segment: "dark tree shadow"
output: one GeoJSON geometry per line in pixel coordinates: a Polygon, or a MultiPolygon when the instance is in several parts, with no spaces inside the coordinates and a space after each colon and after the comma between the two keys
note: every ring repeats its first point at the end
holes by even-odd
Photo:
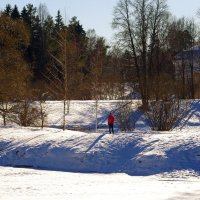
{"type": "Polygon", "coordinates": [[[180,123],[176,125],[176,127],[179,126],[180,128],[181,129],[185,127],[186,125],[191,126],[200,126],[200,112],[199,114],[200,108],[200,100],[196,100],[198,101],[193,101],[191,105],[189,110],[185,113],[184,118],[180,123]],[[195,115],[199,118],[199,122],[197,123],[191,122],[190,119],[195,115]]]}
{"type": "Polygon", "coordinates": [[[105,133],[102,134],[95,139],[94,141],[85,152],[86,153],[90,151],[105,135],[105,133]]]}

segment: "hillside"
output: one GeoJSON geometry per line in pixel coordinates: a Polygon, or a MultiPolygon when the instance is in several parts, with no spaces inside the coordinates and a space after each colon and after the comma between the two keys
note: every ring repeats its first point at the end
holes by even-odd
{"type": "Polygon", "coordinates": [[[64,131],[54,127],[59,127],[61,117],[58,113],[62,110],[60,102],[48,102],[49,118],[49,127],[42,130],[39,128],[22,128],[12,126],[0,129],[0,165],[5,166],[30,167],[33,168],[57,170],[76,172],[88,172],[111,173],[121,172],[133,175],[151,175],[166,172],[174,172],[178,170],[187,171],[198,177],[200,169],[200,144],[199,127],[200,105],[199,101],[194,101],[190,111],[186,117],[173,132],[152,132],[146,124],[143,116],[137,114],[138,119],[135,130],[131,132],[120,132],[116,123],[114,135],[108,133],[105,120],[108,112],[116,108],[116,102],[107,101],[100,104],[99,109],[99,114],[100,128],[96,134],[93,128],[95,123],[94,102],[83,102],[77,101],[72,103],[70,113],[67,117],[68,123],[72,128],[85,127],[89,127],[84,132],[68,130],[64,131]]]}

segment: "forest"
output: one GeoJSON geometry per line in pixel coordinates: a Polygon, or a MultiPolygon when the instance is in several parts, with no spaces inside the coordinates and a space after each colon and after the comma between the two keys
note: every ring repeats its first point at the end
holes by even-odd
{"type": "Polygon", "coordinates": [[[199,43],[199,28],[195,20],[183,17],[178,19],[169,12],[166,0],[155,0],[151,1],[143,0],[119,0],[117,4],[113,9],[113,18],[112,27],[117,33],[112,45],[108,44],[105,38],[97,35],[94,29],[85,30],[76,15],[66,22],[59,10],[55,18],[50,15],[46,4],[41,4],[37,7],[31,4],[25,5],[21,11],[16,4],[13,8],[9,3],[0,13],[0,112],[5,124],[9,114],[9,118],[22,125],[26,126],[31,124],[26,114],[31,102],[40,101],[40,111],[31,106],[32,119],[39,112],[41,117],[46,116],[42,109],[42,103],[48,100],[64,100],[64,114],[66,105],[71,100],[96,100],[131,99],[140,98],[142,102],[142,107],[150,118],[160,115],[158,110],[162,110],[166,118],[171,118],[171,111],[177,117],[179,113],[180,101],[184,99],[193,99],[198,97],[199,93],[200,78],[198,68],[200,51],[196,50],[199,43]],[[148,112],[153,110],[153,114],[148,112]],[[18,118],[15,117],[18,112],[18,118]]]}

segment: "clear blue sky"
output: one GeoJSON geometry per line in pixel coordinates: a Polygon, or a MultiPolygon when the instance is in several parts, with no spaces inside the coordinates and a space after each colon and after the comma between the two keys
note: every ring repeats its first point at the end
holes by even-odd
{"type": "MultiPolygon", "coordinates": [[[[50,14],[54,17],[59,9],[64,17],[66,10],[66,19],[68,20],[72,17],[77,15],[78,19],[83,26],[86,31],[93,28],[99,36],[103,36],[110,40],[112,36],[113,32],[111,27],[113,7],[117,4],[118,0],[0,0],[0,9],[3,10],[8,3],[12,5],[16,4],[20,10],[27,4],[30,3],[37,7],[41,3],[45,3],[47,6],[50,14]]],[[[189,17],[196,17],[196,13],[198,8],[200,8],[200,0],[168,0],[169,9],[175,16],[180,17],[184,16],[189,17]]]]}

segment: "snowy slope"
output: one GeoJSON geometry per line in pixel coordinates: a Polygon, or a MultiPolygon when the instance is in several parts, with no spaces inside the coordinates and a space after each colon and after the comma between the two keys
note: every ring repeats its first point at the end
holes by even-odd
{"type": "MultiPolygon", "coordinates": [[[[191,170],[198,174],[200,170],[200,140],[199,131],[200,133],[199,118],[200,106],[198,101],[194,101],[191,109],[187,116],[176,130],[169,132],[156,132],[150,131],[143,118],[143,116],[137,115],[138,119],[135,131],[127,133],[123,133],[116,129],[116,134],[112,135],[107,133],[105,120],[108,112],[116,109],[116,102],[107,101],[101,103],[99,107],[99,120],[103,123],[97,134],[91,129],[85,132],[65,130],[54,128],[46,128],[42,130],[39,128],[31,128],[9,127],[0,129],[0,165],[5,166],[13,166],[30,167],[44,169],[60,170],[74,172],[97,172],[110,173],[123,172],[132,175],[150,175],[165,172],[170,172],[178,170],[191,170]]],[[[67,117],[68,123],[72,128],[81,125],[92,128],[95,123],[94,102],[90,101],[86,102],[76,101],[71,104],[70,114],[67,117]]],[[[49,126],[59,126],[61,121],[59,113],[62,109],[62,104],[59,102],[49,102],[48,106],[49,112],[49,126]]]]}

